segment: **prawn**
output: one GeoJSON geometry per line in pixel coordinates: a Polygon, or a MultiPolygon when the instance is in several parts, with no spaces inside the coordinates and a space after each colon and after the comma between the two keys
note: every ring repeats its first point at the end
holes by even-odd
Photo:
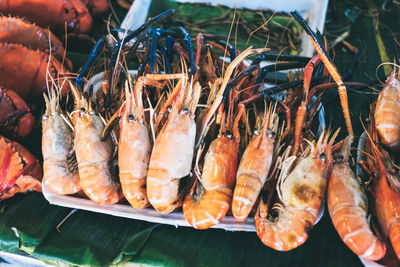
{"type": "Polygon", "coordinates": [[[126,100],[124,108],[121,109],[120,132],[120,136],[118,146],[118,156],[119,174],[122,190],[125,197],[134,208],[141,209],[149,206],[146,190],[146,180],[151,150],[148,130],[144,122],[143,114],[142,89],[145,85],[149,85],[161,87],[161,84],[142,76],[137,79],[134,92],[126,88],[126,100]]]}
{"type": "Polygon", "coordinates": [[[353,252],[361,257],[371,260],[376,261],[382,258],[386,252],[386,245],[377,238],[370,229],[367,219],[367,198],[349,165],[348,160],[349,160],[351,144],[353,140],[352,136],[348,136],[343,143],[337,160],[334,162],[328,186],[327,198],[329,213],[332,219],[332,222],[336,230],[344,242],[353,252]]]}
{"type": "Polygon", "coordinates": [[[376,127],[382,143],[387,146],[393,150],[400,150],[400,115],[399,117],[400,110],[400,83],[399,72],[395,69],[389,77],[386,82],[386,86],[382,90],[379,95],[376,106],[375,110],[375,114],[376,127]]]}
{"type": "Polygon", "coordinates": [[[59,96],[52,90],[49,91],[49,96],[44,95],[46,106],[46,111],[42,118],[42,142],[43,164],[43,179],[45,184],[53,191],[58,194],[73,194],[79,192],[81,189],[81,184],[79,176],[75,153],[73,147],[73,127],[61,113],[59,101],[59,96]]]}
{"type": "Polygon", "coordinates": [[[283,166],[285,166],[281,172],[278,182],[278,195],[282,204],[279,205],[277,218],[273,219],[262,212],[265,208],[265,203],[261,200],[255,216],[255,223],[257,234],[264,244],[276,250],[283,251],[291,250],[301,245],[307,240],[309,231],[316,221],[325,192],[329,170],[331,163],[331,148],[334,140],[338,133],[338,130],[328,143],[329,134],[322,133],[316,145],[310,143],[311,153],[307,149],[298,159],[295,155],[290,157],[285,160],[283,166]],[[289,172],[288,169],[295,163],[294,169],[289,172]]]}
{"type": "MultiPolygon", "coordinates": [[[[199,83],[187,85],[188,76],[184,73],[178,76],[180,79],[166,103],[168,106],[172,101],[172,107],[167,121],[158,134],[155,141],[151,155],[147,177],[147,195],[151,205],[160,213],[165,214],[169,213],[182,204],[179,196],[179,186],[181,178],[188,176],[190,173],[194,149],[196,133],[195,112],[200,95],[201,88],[199,83]]],[[[159,80],[174,77],[173,75],[149,74],[146,77],[159,80]]],[[[166,108],[163,107],[159,113],[163,113],[166,108]]]]}
{"type": "Polygon", "coordinates": [[[243,109],[242,107],[237,115],[232,128],[234,133],[229,129],[223,132],[223,127],[215,140],[211,144],[205,156],[203,170],[199,184],[195,183],[191,193],[186,197],[182,208],[185,218],[194,228],[201,229],[207,229],[217,224],[226,214],[231,204],[233,189],[235,182],[238,158],[238,152],[240,140],[238,125],[243,109]]]}
{"type": "Polygon", "coordinates": [[[249,143],[241,159],[237,172],[235,189],[234,190],[232,205],[232,212],[236,220],[241,221],[245,220],[249,214],[260,192],[262,187],[266,181],[269,170],[272,162],[276,132],[277,120],[274,120],[274,111],[270,109],[265,119],[264,125],[261,133],[256,132],[249,143]]]}
{"type": "Polygon", "coordinates": [[[120,184],[113,180],[110,170],[110,162],[112,154],[112,144],[109,138],[104,141],[101,140],[103,130],[105,125],[100,117],[93,108],[90,101],[87,101],[80,91],[71,84],[71,88],[74,95],[75,103],[75,110],[73,115],[74,129],[74,142],[80,180],[82,188],[86,195],[93,201],[98,204],[108,205],[117,203],[122,197],[120,184]]]}

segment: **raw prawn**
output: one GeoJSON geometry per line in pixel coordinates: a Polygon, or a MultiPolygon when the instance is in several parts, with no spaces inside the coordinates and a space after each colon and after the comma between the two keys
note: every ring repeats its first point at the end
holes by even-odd
{"type": "MultiPolygon", "coordinates": [[[[400,194],[390,187],[389,181],[393,180],[398,181],[400,178],[396,173],[392,172],[394,166],[389,157],[389,154],[384,150],[379,151],[375,144],[370,138],[372,148],[376,158],[376,163],[379,167],[379,171],[374,171],[374,174],[378,174],[378,179],[374,189],[375,189],[375,208],[378,221],[384,234],[389,237],[390,241],[398,259],[400,259],[400,194]]],[[[373,170],[375,166],[371,166],[373,170]]]]}
{"type": "MultiPolygon", "coordinates": [[[[240,137],[238,126],[239,120],[244,111],[244,106],[239,106],[238,114],[232,126],[232,122],[228,119],[228,130],[225,132],[221,131],[218,136],[211,144],[206,154],[204,161],[203,172],[200,179],[198,171],[197,174],[199,180],[193,187],[190,194],[185,198],[183,206],[183,212],[186,220],[194,227],[198,229],[207,229],[217,224],[226,214],[231,204],[237,166],[240,137]],[[234,132],[232,136],[232,129],[234,132]]],[[[252,54],[262,52],[263,50],[255,50],[248,48],[236,58],[232,62],[227,68],[224,77],[216,80],[214,83],[220,85],[220,87],[211,106],[208,110],[203,119],[200,134],[197,141],[201,143],[209,126],[210,121],[215,112],[218,108],[223,106],[224,94],[228,95],[227,85],[235,68],[248,56],[252,54]]],[[[232,118],[232,112],[230,112],[228,117],[232,118]]],[[[232,105],[230,111],[233,111],[232,105]]],[[[211,93],[214,94],[212,89],[211,93]]]]}

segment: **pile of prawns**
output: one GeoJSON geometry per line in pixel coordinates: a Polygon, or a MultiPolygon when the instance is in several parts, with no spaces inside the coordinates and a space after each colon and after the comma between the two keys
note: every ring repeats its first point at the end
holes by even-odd
{"type": "Polygon", "coordinates": [[[297,12],[292,13],[307,31],[317,52],[313,58],[273,55],[262,49],[249,48],[241,52],[235,50],[228,43],[208,34],[199,34],[196,39],[196,48],[192,49],[190,37],[184,29],[168,30],[150,28],[151,24],[159,23],[172,13],[167,11],[149,21],[134,33],[139,40],[133,46],[140,64],[137,76],[131,76],[126,67],[126,60],[132,47],[122,50],[127,42],[118,42],[118,58],[111,59],[115,71],[107,70],[101,90],[94,92],[89,88],[70,83],[74,104],[73,112],[66,111],[62,96],[54,89],[45,94],[46,110],[42,120],[43,130],[42,140],[44,184],[57,194],[83,194],[99,205],[111,205],[126,200],[136,209],[152,207],[161,214],[167,214],[181,208],[186,221],[196,229],[207,229],[217,224],[227,214],[232,213],[236,220],[243,221],[253,215],[257,234],[264,244],[276,250],[287,251],[303,244],[316,221],[326,192],[328,197],[328,207],[333,223],[339,234],[353,252],[366,258],[376,260],[385,255],[386,247],[375,236],[368,225],[365,196],[348,163],[350,147],[354,137],[347,100],[346,86],[321,43],[297,12]],[[331,130],[321,129],[318,135],[309,130],[320,107],[323,90],[330,87],[338,88],[349,137],[333,146],[340,129],[331,134],[331,130]],[[290,67],[298,69],[305,66],[303,74],[290,86],[262,87],[265,71],[290,67]],[[167,42],[173,34],[177,38],[164,50],[156,46],[158,39],[166,36],[167,42]],[[260,68],[260,60],[278,57],[284,62],[260,68]],[[113,110],[105,107],[110,98],[117,104],[113,110]],[[323,84],[327,79],[328,71],[336,83],[323,84]],[[232,60],[229,64],[219,57],[221,52],[232,60]],[[249,58],[256,55],[255,59],[248,65],[249,58]]]}

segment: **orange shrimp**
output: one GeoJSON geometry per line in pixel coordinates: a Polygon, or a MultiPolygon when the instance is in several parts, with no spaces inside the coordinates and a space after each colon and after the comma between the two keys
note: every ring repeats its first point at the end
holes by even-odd
{"type": "Polygon", "coordinates": [[[353,140],[352,136],[348,136],[344,141],[340,153],[339,159],[334,163],[328,186],[327,199],[329,212],[334,226],[340,236],[345,243],[353,252],[361,257],[371,260],[376,261],[382,258],[386,252],[386,245],[377,238],[370,229],[367,219],[367,198],[349,165],[348,161],[350,154],[351,144],[353,140]]]}
{"type": "Polygon", "coordinates": [[[274,122],[274,113],[271,109],[267,114],[261,134],[254,134],[245,151],[241,159],[237,172],[235,189],[234,190],[232,205],[232,212],[236,220],[243,221],[247,218],[266,180],[271,164],[274,150],[275,134],[276,122],[274,122]]]}
{"type": "Polygon", "coordinates": [[[50,90],[48,98],[44,93],[44,97],[46,104],[46,111],[42,119],[42,142],[44,182],[51,190],[58,194],[73,194],[79,192],[81,189],[81,185],[79,177],[75,153],[73,149],[73,130],[68,124],[67,119],[62,116],[59,104],[59,96],[52,90],[50,90]]]}
{"type": "Polygon", "coordinates": [[[395,69],[389,77],[386,82],[386,86],[382,90],[379,95],[375,111],[375,115],[376,127],[380,137],[381,142],[392,149],[398,151],[400,148],[400,115],[399,117],[400,109],[400,81],[399,74],[395,69]]]}
{"type": "Polygon", "coordinates": [[[389,157],[388,153],[382,149],[380,152],[369,136],[372,148],[379,166],[379,177],[375,189],[375,207],[379,224],[385,235],[389,237],[390,241],[398,259],[400,259],[400,194],[395,191],[388,183],[389,180],[399,180],[398,174],[391,172],[394,168],[394,166],[389,157]]]}
{"type": "Polygon", "coordinates": [[[191,194],[187,195],[182,208],[185,219],[195,228],[200,229],[207,229],[217,224],[226,214],[230,206],[232,199],[232,193],[235,182],[235,178],[236,174],[238,157],[238,151],[240,140],[238,125],[243,109],[240,110],[233,125],[234,135],[228,130],[224,133],[221,131],[218,136],[211,144],[205,156],[204,163],[203,172],[201,176],[201,184],[196,183],[193,188],[191,194]]]}
{"type": "Polygon", "coordinates": [[[122,197],[121,189],[119,184],[113,180],[111,176],[109,163],[111,159],[112,148],[111,139],[101,141],[101,136],[105,125],[98,114],[93,110],[91,105],[79,91],[71,85],[75,100],[75,109],[73,118],[74,124],[74,139],[77,162],[82,188],[85,193],[90,199],[98,204],[103,204],[107,205],[117,203],[122,197]]]}
{"type": "MultiPolygon", "coordinates": [[[[324,195],[327,182],[328,171],[331,164],[331,149],[333,141],[338,133],[338,130],[327,144],[329,135],[322,134],[316,145],[311,143],[311,153],[304,152],[305,155],[297,159],[295,168],[286,176],[288,167],[283,168],[280,175],[277,189],[280,200],[282,203],[278,209],[278,217],[272,220],[260,211],[265,209],[262,198],[255,216],[255,224],[258,236],[264,244],[276,250],[283,251],[287,251],[295,248],[303,244],[308,239],[308,233],[313,226],[317,218],[324,195]]],[[[292,162],[297,158],[294,155],[283,162],[292,162]]]]}
{"type": "MultiPolygon", "coordinates": [[[[194,120],[195,112],[200,94],[201,86],[197,83],[194,85],[187,85],[187,75],[183,74],[170,97],[177,97],[173,103],[167,122],[160,131],[156,138],[150,159],[149,168],[147,175],[147,195],[151,205],[160,213],[165,214],[169,213],[182,204],[179,196],[179,189],[180,179],[189,175],[191,169],[196,133],[196,124],[194,120]]],[[[169,75],[163,75],[155,74],[145,76],[154,79],[168,79],[169,75]]],[[[171,102],[171,98],[167,102],[171,102]]]]}
{"type": "Polygon", "coordinates": [[[146,180],[150,155],[150,144],[149,135],[147,127],[144,123],[143,113],[142,92],[143,86],[150,85],[160,87],[160,84],[144,77],[139,77],[136,83],[134,92],[129,91],[126,86],[126,102],[124,107],[121,111],[120,130],[120,137],[118,147],[118,160],[120,181],[124,196],[133,207],[138,209],[142,209],[149,206],[146,190],[146,180]]]}

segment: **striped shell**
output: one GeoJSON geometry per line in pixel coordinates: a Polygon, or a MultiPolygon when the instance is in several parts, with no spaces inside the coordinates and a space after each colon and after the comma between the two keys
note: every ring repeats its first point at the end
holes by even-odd
{"type": "Polygon", "coordinates": [[[382,143],[387,146],[394,150],[399,150],[400,146],[400,82],[398,73],[394,70],[387,80],[386,85],[382,90],[379,95],[377,102],[375,113],[375,120],[377,129],[382,143]]]}

